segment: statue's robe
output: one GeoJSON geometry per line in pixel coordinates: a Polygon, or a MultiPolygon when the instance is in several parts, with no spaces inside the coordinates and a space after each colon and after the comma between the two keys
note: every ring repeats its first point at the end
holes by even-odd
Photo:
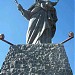
{"type": "Polygon", "coordinates": [[[26,43],[29,44],[46,43],[51,43],[51,39],[52,39],[55,33],[56,28],[55,24],[57,20],[56,12],[55,8],[50,8],[46,10],[46,9],[39,6],[34,6],[32,9],[27,11],[28,10],[22,9],[21,11],[23,15],[24,16],[29,20],[29,24],[26,37],[26,43]]]}

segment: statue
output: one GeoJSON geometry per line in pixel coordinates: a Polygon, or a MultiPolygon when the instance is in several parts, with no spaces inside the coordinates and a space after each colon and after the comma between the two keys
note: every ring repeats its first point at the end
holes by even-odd
{"type": "Polygon", "coordinates": [[[33,4],[28,10],[22,9],[24,8],[20,5],[22,4],[18,4],[18,10],[21,11],[22,15],[28,20],[29,20],[29,26],[27,32],[26,39],[26,43],[29,44],[35,44],[40,43],[38,44],[43,43],[51,43],[51,41],[54,36],[56,29],[56,23],[58,19],[57,20],[56,9],[54,7],[58,2],[60,0],[55,1],[57,2],[52,2],[48,0],[36,0],[35,4],[33,4]]]}

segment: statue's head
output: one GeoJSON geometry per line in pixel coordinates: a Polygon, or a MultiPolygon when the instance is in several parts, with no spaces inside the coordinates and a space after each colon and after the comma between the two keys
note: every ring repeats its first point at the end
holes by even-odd
{"type": "Polygon", "coordinates": [[[36,2],[45,1],[50,1],[48,0],[36,0],[36,2]]]}

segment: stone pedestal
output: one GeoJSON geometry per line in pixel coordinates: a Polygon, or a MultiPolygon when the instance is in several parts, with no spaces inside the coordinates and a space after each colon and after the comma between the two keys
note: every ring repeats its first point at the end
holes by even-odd
{"type": "Polygon", "coordinates": [[[10,50],[7,55],[7,57],[6,57],[4,62],[2,66],[0,75],[73,75],[72,72],[71,68],[70,67],[66,53],[63,45],[61,44],[57,45],[53,44],[38,44],[34,45],[17,45],[11,46],[9,50],[10,50]]]}

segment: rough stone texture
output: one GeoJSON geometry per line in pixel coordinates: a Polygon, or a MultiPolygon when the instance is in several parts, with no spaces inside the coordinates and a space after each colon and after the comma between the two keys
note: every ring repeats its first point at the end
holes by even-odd
{"type": "Polygon", "coordinates": [[[63,45],[59,44],[60,45],[50,44],[38,44],[34,45],[19,45],[11,46],[9,50],[10,50],[7,55],[7,57],[6,57],[4,62],[2,66],[0,75],[73,75],[72,72],[71,68],[70,67],[66,53],[63,45]]]}

